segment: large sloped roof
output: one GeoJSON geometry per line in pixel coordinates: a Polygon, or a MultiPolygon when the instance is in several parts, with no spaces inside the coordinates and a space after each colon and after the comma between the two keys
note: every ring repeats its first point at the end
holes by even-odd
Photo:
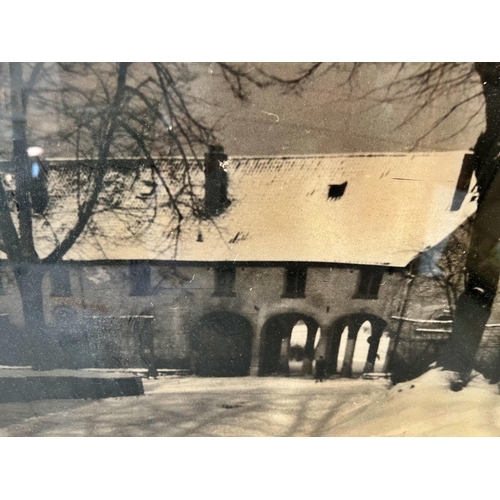
{"type": "MultiPolygon", "coordinates": [[[[156,194],[157,214],[148,222],[141,220],[142,201],[129,206],[130,211],[100,213],[94,216],[91,232],[84,233],[64,258],[68,260],[135,259],[139,260],[216,261],[279,261],[360,264],[371,264],[404,267],[421,252],[443,240],[470,216],[477,207],[470,189],[459,210],[450,211],[465,151],[456,152],[268,157],[231,157],[226,164],[229,181],[228,194],[232,202],[226,212],[210,221],[192,218],[186,221],[179,239],[174,243],[171,232],[171,211],[163,206],[168,204],[167,192],[159,188],[156,194]],[[336,199],[329,197],[330,187],[345,184],[343,195],[336,199]],[[132,224],[137,229],[132,237],[130,230],[132,224]]],[[[71,213],[76,207],[60,192],[65,190],[59,186],[60,211],[59,230],[72,226],[71,213]]],[[[54,228],[41,225],[39,251],[44,255],[43,241],[49,242],[54,228]]],[[[131,199],[138,200],[137,191],[145,188],[137,182],[123,186],[131,191],[131,199]]],[[[166,171],[175,167],[175,162],[165,160],[160,167],[166,171]]],[[[198,180],[201,189],[202,179],[201,175],[198,180]]]]}

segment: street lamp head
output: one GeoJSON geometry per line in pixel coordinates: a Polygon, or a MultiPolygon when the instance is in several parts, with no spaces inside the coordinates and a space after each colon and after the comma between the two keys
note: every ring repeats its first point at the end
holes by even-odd
{"type": "Polygon", "coordinates": [[[42,156],[44,152],[43,148],[35,146],[31,147],[28,147],[27,149],[27,153],[29,157],[37,157],[42,156]]]}

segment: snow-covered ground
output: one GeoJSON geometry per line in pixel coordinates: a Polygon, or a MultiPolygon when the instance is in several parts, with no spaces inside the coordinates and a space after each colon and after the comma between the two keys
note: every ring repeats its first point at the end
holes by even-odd
{"type": "Polygon", "coordinates": [[[144,380],[145,395],[136,397],[110,398],[96,401],[66,400],[0,404],[0,435],[23,436],[244,436],[324,436],[332,419],[352,412],[359,406],[385,396],[387,381],[343,380],[334,380],[316,384],[313,379],[293,378],[257,378],[251,377],[231,378],[162,377],[157,380],[144,380]]]}
{"type": "Polygon", "coordinates": [[[386,393],[383,399],[375,404],[368,405],[355,414],[349,422],[336,423],[328,430],[338,436],[493,436],[500,436],[500,398],[497,384],[490,384],[480,374],[476,374],[467,387],[458,393],[449,390],[450,373],[439,369],[432,369],[418,378],[403,384],[398,384],[386,393]]]}
{"type": "Polygon", "coordinates": [[[478,375],[464,391],[456,393],[449,391],[446,372],[432,370],[418,379],[389,389],[387,380],[338,379],[317,383],[310,379],[298,378],[228,378],[162,377],[157,380],[144,380],[145,396],[102,399],[97,401],[59,400],[0,404],[0,436],[500,436],[500,399],[497,386],[489,384],[478,375]]]}

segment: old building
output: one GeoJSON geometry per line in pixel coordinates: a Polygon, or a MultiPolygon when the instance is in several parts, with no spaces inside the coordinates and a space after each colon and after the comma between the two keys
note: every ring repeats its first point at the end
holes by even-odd
{"type": "MultiPolygon", "coordinates": [[[[415,286],[415,268],[425,254],[441,244],[474,213],[475,199],[463,152],[370,154],[281,157],[226,157],[221,147],[212,147],[205,160],[205,174],[191,180],[204,198],[201,217],[186,217],[178,234],[172,217],[171,196],[159,178],[146,169],[138,176],[121,176],[122,210],[97,213],[87,231],[68,252],[63,263],[45,266],[44,289],[45,319],[66,354],[63,362],[75,366],[141,366],[149,359],[154,359],[157,367],[188,368],[201,375],[262,375],[288,372],[292,331],[297,324],[308,330],[303,345],[304,371],[311,369],[308,360],[324,355],[330,372],[348,376],[359,372],[387,371],[392,360],[411,366],[423,358],[424,346],[433,345],[436,325],[449,325],[449,318],[440,319],[448,305],[431,276],[422,276],[422,283],[431,283],[428,294],[424,285],[415,286]]],[[[74,180],[81,170],[73,161],[48,161],[52,214],[59,213],[58,227],[48,227],[41,218],[36,224],[40,254],[48,253],[52,236],[70,223],[78,203],[74,180]]],[[[4,333],[23,326],[20,296],[7,262],[2,266],[0,309],[4,333]]],[[[160,172],[172,179],[177,159],[159,161],[160,172]]],[[[8,354],[19,363],[24,353],[20,345],[8,354]]]]}

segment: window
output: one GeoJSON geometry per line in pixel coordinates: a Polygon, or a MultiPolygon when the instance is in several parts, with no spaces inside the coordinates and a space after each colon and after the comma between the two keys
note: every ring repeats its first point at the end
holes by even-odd
{"type": "Polygon", "coordinates": [[[62,297],[71,297],[71,289],[69,268],[64,265],[57,265],[56,267],[52,268],[50,272],[51,286],[52,295],[62,297]]]}
{"type": "Polygon", "coordinates": [[[357,293],[354,298],[370,299],[374,299],[378,298],[378,294],[383,275],[383,269],[363,269],[360,271],[360,275],[357,293]]]}
{"type": "Polygon", "coordinates": [[[151,277],[150,266],[146,264],[138,263],[130,263],[130,277],[131,287],[130,296],[142,296],[151,295],[151,277]]]}
{"type": "Polygon", "coordinates": [[[328,198],[330,200],[337,200],[341,198],[344,195],[347,184],[347,181],[341,184],[335,184],[329,185],[328,198]]]}
{"type": "Polygon", "coordinates": [[[233,265],[227,264],[226,265],[222,265],[215,268],[215,285],[214,296],[235,296],[234,289],[236,274],[236,269],[233,265]]]}
{"type": "Polygon", "coordinates": [[[290,298],[301,298],[305,297],[305,292],[307,272],[307,268],[302,265],[292,265],[287,268],[286,272],[285,291],[283,297],[290,298]]]}

